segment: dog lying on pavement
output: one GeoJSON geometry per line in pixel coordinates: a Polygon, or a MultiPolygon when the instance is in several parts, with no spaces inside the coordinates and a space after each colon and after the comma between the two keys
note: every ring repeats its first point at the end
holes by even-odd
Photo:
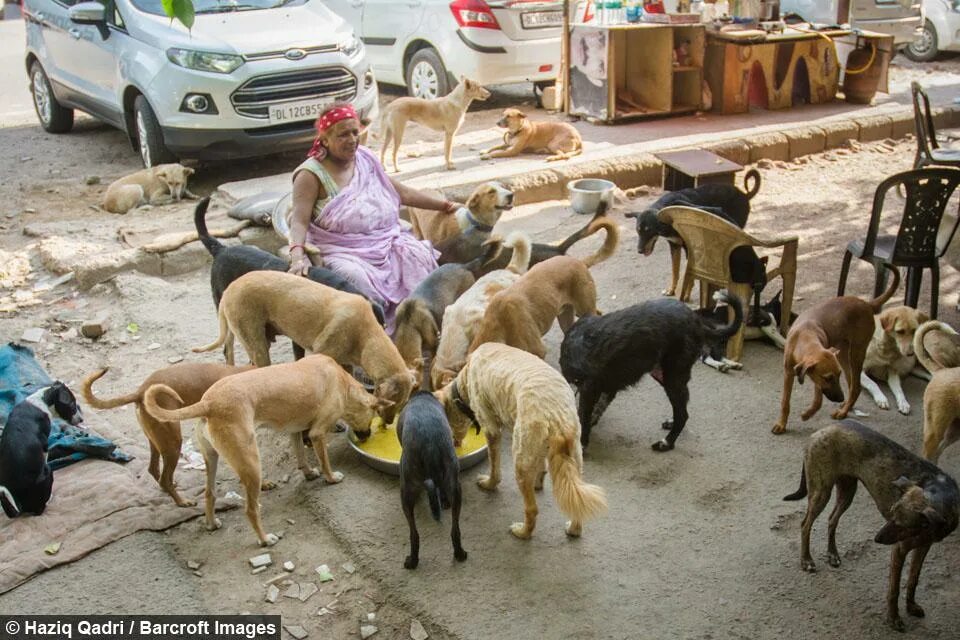
{"type": "Polygon", "coordinates": [[[460,562],[466,561],[468,555],[462,546],[459,520],[462,498],[459,474],[459,461],[455,450],[452,432],[442,405],[431,393],[422,391],[412,396],[400,416],[397,427],[397,436],[401,443],[402,451],[399,465],[402,508],[409,526],[410,542],[410,553],[403,562],[406,569],[416,569],[419,562],[419,537],[415,520],[414,508],[421,492],[426,491],[432,517],[439,523],[441,516],[441,507],[450,507],[452,520],[451,536],[455,559],[460,562]]]}
{"type": "Polygon", "coordinates": [[[464,207],[459,208],[452,216],[446,213],[410,208],[410,215],[413,234],[419,239],[429,241],[436,247],[445,241],[458,235],[473,232],[480,232],[482,239],[481,244],[487,239],[504,211],[513,208],[514,193],[495,181],[478,186],[469,197],[464,207]]]}
{"type": "MultiPolygon", "coordinates": [[[[191,507],[196,505],[196,501],[184,499],[178,492],[173,477],[181,453],[182,435],[180,422],[165,422],[157,420],[144,410],[143,400],[146,390],[154,384],[164,384],[173,389],[186,404],[196,404],[211,385],[225,377],[251,368],[212,363],[189,363],[183,362],[158,370],[149,375],[134,392],[112,398],[101,398],[94,395],[92,388],[93,383],[107,373],[108,369],[104,368],[89,374],[82,382],[81,390],[84,400],[89,406],[99,410],[111,409],[130,404],[135,404],[137,419],[148,441],[150,452],[149,473],[180,507],[191,507]],[[161,458],[163,462],[162,473],[159,466],[161,458]]],[[[171,398],[164,398],[158,402],[164,409],[176,409],[180,407],[171,398]]]]}
{"type": "Polygon", "coordinates": [[[343,419],[360,439],[368,438],[370,421],[390,403],[368,394],[358,382],[332,359],[324,355],[315,354],[294,362],[253,369],[223,378],[209,388],[198,402],[186,405],[173,389],[163,384],[151,385],[144,395],[144,407],[157,421],[170,422],[202,417],[194,434],[206,464],[205,514],[208,530],[220,529],[221,523],[214,515],[217,465],[221,454],[236,473],[245,490],[246,514],[261,546],[273,546],[278,540],[277,536],[264,531],[261,521],[259,499],[261,490],[262,468],[255,432],[257,425],[266,425],[287,432],[300,470],[307,481],[319,478],[322,472],[308,465],[301,432],[307,431],[327,483],[334,484],[343,480],[343,474],[333,471],[328,458],[325,439],[337,421],[343,419]],[[159,404],[162,397],[170,398],[183,407],[175,410],[164,409],[159,404]]]}
{"type": "Polygon", "coordinates": [[[828,561],[831,566],[840,567],[841,559],[836,544],[836,530],[840,518],[854,500],[858,481],[863,483],[887,522],[875,536],[876,543],[893,545],[887,596],[887,622],[895,630],[904,632],[905,626],[899,614],[899,597],[901,573],[907,554],[912,551],[913,557],[906,591],[906,609],[911,616],[922,617],[926,614],[916,601],[915,593],[924,560],[932,544],[941,540],[957,528],[960,517],[960,492],[955,481],[938,468],[877,432],[854,420],[845,420],[841,423],[823,428],[812,435],[806,447],[799,490],[783,500],[809,499],[801,530],[801,568],[812,573],[816,568],[810,553],[810,534],[814,522],[830,500],[831,493],[836,486],[836,504],[830,518],[828,530],[828,561]]]}
{"type": "Polygon", "coordinates": [[[478,486],[485,491],[495,491],[500,481],[500,440],[503,429],[512,430],[512,449],[517,483],[524,500],[524,520],[511,526],[510,531],[516,538],[529,539],[535,528],[538,511],[535,492],[542,489],[544,476],[549,469],[555,499],[561,511],[571,518],[566,527],[567,536],[581,536],[583,522],[600,514],[607,507],[603,489],[583,482],[582,474],[583,465],[575,403],[572,391],[557,371],[534,355],[496,343],[483,345],[475,351],[452,383],[435,393],[443,405],[456,439],[461,441],[468,429],[477,424],[483,428],[488,445],[490,474],[478,477],[478,486]]]}
{"type": "Polygon", "coordinates": [[[599,316],[586,316],[577,321],[567,332],[561,345],[560,366],[564,378],[578,389],[579,401],[578,413],[581,426],[581,443],[585,448],[589,443],[591,431],[618,392],[638,383],[644,375],[649,374],[662,385],[672,406],[673,420],[662,423],[662,427],[669,430],[668,435],[651,446],[655,451],[664,452],[673,448],[688,419],[689,382],[693,365],[701,355],[704,347],[711,339],[731,336],[738,330],[743,318],[742,302],[736,297],[720,291],[714,298],[732,306],[735,318],[727,326],[717,327],[702,318],[680,301],[673,299],[657,299],[599,316]]]}
{"type": "Polygon", "coordinates": [[[914,348],[914,337],[918,327],[929,319],[925,313],[907,306],[896,306],[881,311],[875,318],[876,327],[865,356],[863,370],[860,376],[861,385],[871,396],[880,409],[889,409],[889,403],[884,393],[873,379],[884,380],[888,383],[896,401],[898,410],[903,415],[909,414],[911,408],[901,387],[901,378],[909,375],[918,366],[914,348]]]}
{"type": "Polygon", "coordinates": [[[184,197],[193,199],[197,197],[186,188],[189,177],[194,174],[194,169],[175,164],[164,164],[142,170],[114,181],[107,189],[102,200],[102,208],[109,212],[123,214],[136,207],[147,204],[157,206],[179,201],[184,197]]]}
{"type": "Polygon", "coordinates": [[[515,108],[506,108],[496,125],[507,130],[503,138],[503,143],[485,151],[479,155],[482,160],[503,157],[514,157],[524,153],[543,153],[552,154],[545,160],[549,162],[568,159],[581,154],[583,145],[581,136],[573,125],[563,122],[533,122],[521,111],[515,108]]]}
{"type": "Polygon", "coordinates": [[[861,375],[867,350],[875,332],[874,317],[899,286],[899,269],[886,265],[893,274],[893,281],[887,291],[879,297],[867,302],[853,296],[835,297],[822,301],[799,315],[788,333],[784,355],[783,383],[780,415],[772,430],[775,435],[785,432],[788,419],[794,378],[801,384],[808,375],[815,386],[813,401],[800,417],[805,422],[820,409],[824,395],[833,402],[844,403],[831,416],[837,420],[845,418],[855,405],[861,390],[861,375]],[[848,394],[845,402],[840,380],[842,374],[846,378],[848,394]]]}
{"type": "Polygon", "coordinates": [[[52,493],[53,473],[47,463],[48,443],[53,417],[57,417],[73,425],[79,425],[84,419],[74,396],[67,386],[60,381],[38,390],[14,406],[9,415],[0,437],[0,505],[10,519],[25,513],[39,515],[43,513],[52,493]]]}

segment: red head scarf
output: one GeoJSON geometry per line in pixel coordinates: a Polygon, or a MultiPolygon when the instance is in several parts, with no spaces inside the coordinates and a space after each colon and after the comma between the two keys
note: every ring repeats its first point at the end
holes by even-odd
{"type": "Polygon", "coordinates": [[[355,119],[359,120],[359,116],[351,105],[344,105],[327,109],[316,121],[315,126],[318,134],[307,157],[312,157],[322,161],[326,154],[326,150],[321,144],[321,136],[328,130],[338,122],[349,119],[355,119]]]}

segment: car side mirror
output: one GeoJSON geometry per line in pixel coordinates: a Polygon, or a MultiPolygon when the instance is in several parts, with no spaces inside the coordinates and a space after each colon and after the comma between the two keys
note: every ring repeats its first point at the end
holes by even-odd
{"type": "Polygon", "coordinates": [[[81,2],[70,7],[68,13],[70,20],[77,24],[96,26],[104,40],[109,37],[109,30],[106,23],[105,6],[99,2],[88,1],[90,2],[81,2]]]}

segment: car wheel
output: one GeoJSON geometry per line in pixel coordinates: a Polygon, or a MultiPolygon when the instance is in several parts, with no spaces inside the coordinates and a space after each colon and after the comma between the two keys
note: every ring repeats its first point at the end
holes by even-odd
{"type": "Polygon", "coordinates": [[[433,99],[447,95],[451,89],[450,83],[448,82],[446,69],[436,50],[431,48],[418,50],[413,56],[407,66],[406,73],[407,88],[409,96],[427,99],[433,99]]]}
{"type": "Polygon", "coordinates": [[[31,67],[30,74],[30,86],[36,113],[44,130],[51,133],[62,133],[69,132],[72,128],[74,120],[74,111],[61,105],[57,100],[53,92],[52,87],[46,74],[39,62],[34,62],[31,67]]]}
{"type": "Polygon", "coordinates": [[[152,107],[143,95],[136,97],[134,104],[134,117],[136,129],[136,138],[144,166],[148,168],[161,164],[175,162],[176,158],[167,150],[163,142],[162,131],[152,107]]]}
{"type": "Polygon", "coordinates": [[[904,53],[909,59],[919,62],[926,62],[934,59],[938,53],[938,40],[936,30],[930,21],[926,21],[924,25],[920,36],[904,48],[904,53]]]}

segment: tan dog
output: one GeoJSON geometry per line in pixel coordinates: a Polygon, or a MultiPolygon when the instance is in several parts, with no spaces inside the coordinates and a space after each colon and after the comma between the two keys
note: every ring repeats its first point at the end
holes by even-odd
{"type": "Polygon", "coordinates": [[[225,378],[212,385],[199,401],[177,410],[167,410],[158,405],[162,396],[184,404],[174,390],[163,384],[151,386],[144,395],[144,405],[147,412],[158,420],[170,422],[203,417],[196,430],[197,441],[206,462],[205,512],[208,529],[219,529],[222,523],[214,516],[217,465],[221,454],[236,473],[245,489],[246,514],[261,546],[271,546],[278,541],[277,535],[264,532],[260,516],[261,462],[255,432],[257,425],[266,425],[288,433],[298,465],[306,480],[320,478],[320,472],[308,465],[302,440],[303,432],[307,432],[327,482],[332,484],[342,482],[343,474],[333,471],[327,455],[326,436],[340,419],[344,419],[361,439],[369,436],[369,425],[376,412],[382,410],[386,402],[367,393],[361,385],[331,358],[318,354],[305,357],[299,361],[251,370],[225,378]]]}
{"type": "Polygon", "coordinates": [[[594,262],[587,263],[569,256],[556,256],[534,266],[513,285],[495,295],[488,305],[479,328],[470,346],[469,353],[488,342],[502,343],[531,353],[540,358],[545,358],[546,349],[542,339],[557,319],[564,334],[572,326],[575,316],[598,315],[595,283],[588,269],[594,262]]]}
{"type": "Polygon", "coordinates": [[[469,348],[489,302],[494,295],[513,284],[526,271],[530,260],[531,244],[528,236],[521,232],[512,232],[504,244],[513,249],[511,261],[506,268],[490,272],[479,279],[451,305],[446,308],[442,317],[442,330],[431,368],[431,381],[434,389],[438,389],[450,383],[465,364],[469,348]]]}
{"type": "Polygon", "coordinates": [[[410,209],[410,217],[413,235],[422,240],[428,240],[435,246],[443,241],[467,231],[472,228],[489,234],[500,218],[503,212],[512,208],[514,194],[499,183],[489,182],[477,187],[468,199],[465,206],[458,209],[454,215],[420,209],[410,209]]]}
{"type": "Polygon", "coordinates": [[[175,163],[155,166],[118,179],[109,186],[102,201],[102,208],[110,212],[124,214],[133,208],[143,205],[163,205],[178,201],[185,197],[193,199],[197,197],[186,188],[189,177],[194,174],[194,169],[175,163]]]}
{"type": "Polygon", "coordinates": [[[259,367],[270,366],[269,347],[266,331],[269,327],[310,351],[327,355],[343,365],[359,366],[376,382],[375,395],[391,403],[381,416],[389,424],[409,397],[415,381],[415,374],[407,369],[398,351],[376,319],[368,301],[360,296],[340,291],[299,276],[273,271],[256,271],[245,274],[231,283],[221,299],[218,311],[220,334],[216,341],[203,347],[194,348],[196,352],[212,351],[226,344],[231,355],[234,336],[243,344],[252,362],[259,367]]]}
{"type": "Polygon", "coordinates": [[[447,96],[433,100],[409,97],[399,98],[384,107],[380,119],[380,134],[383,139],[381,150],[381,162],[386,167],[385,156],[388,145],[393,142],[392,158],[394,172],[399,171],[397,160],[398,152],[408,121],[414,121],[434,130],[445,132],[444,155],[447,170],[455,170],[452,160],[452,146],[454,137],[464,122],[466,111],[473,100],[485,100],[490,97],[490,92],[476,82],[461,76],[459,84],[447,96]]]}
{"type": "Polygon", "coordinates": [[[807,375],[815,385],[813,402],[801,416],[804,421],[813,416],[821,407],[824,394],[831,401],[844,403],[831,416],[837,420],[845,418],[852,409],[860,394],[861,377],[865,356],[874,332],[874,316],[897,289],[900,278],[898,269],[889,266],[894,275],[892,284],[885,293],[869,302],[850,296],[830,298],[801,313],[791,327],[786,340],[784,355],[784,373],[780,416],[771,431],[776,434],[784,433],[787,424],[794,376],[802,384],[807,375]],[[846,378],[848,393],[845,403],[840,381],[841,373],[846,378]]]}
{"type": "Polygon", "coordinates": [[[945,448],[960,438],[960,339],[950,325],[935,320],[924,323],[917,331],[914,340],[914,347],[917,358],[921,365],[933,374],[924,394],[923,456],[936,464],[945,448]]]}
{"type": "Polygon", "coordinates": [[[922,324],[917,331],[914,338],[914,350],[921,365],[932,373],[947,368],[960,367],[960,337],[952,327],[940,321],[932,320],[922,324]]]}
{"type": "Polygon", "coordinates": [[[600,514],[607,506],[601,487],[584,483],[582,477],[582,451],[580,443],[580,429],[573,392],[560,373],[535,356],[502,344],[485,344],[474,352],[453,383],[434,394],[443,405],[457,440],[461,440],[474,422],[485,430],[490,462],[490,473],[477,478],[480,489],[495,491],[500,481],[500,440],[503,429],[512,431],[512,449],[517,483],[524,500],[524,521],[511,525],[510,532],[519,539],[529,539],[534,530],[538,513],[535,491],[542,489],[545,469],[549,469],[555,499],[561,511],[571,518],[566,527],[567,535],[575,537],[581,534],[583,521],[600,514]]]}
{"type": "MultiPolygon", "coordinates": [[[[150,450],[149,473],[155,478],[162,489],[170,495],[178,506],[191,507],[196,505],[196,501],[184,499],[178,492],[173,477],[180,456],[182,441],[180,421],[159,421],[144,410],[144,394],[149,387],[155,384],[164,384],[175,390],[184,403],[192,404],[198,401],[211,385],[223,378],[252,368],[210,363],[180,363],[156,371],[149,375],[136,391],[118,397],[105,399],[95,396],[92,389],[93,383],[107,373],[108,368],[103,368],[88,375],[82,382],[82,395],[89,406],[101,410],[111,409],[130,404],[135,404],[137,419],[148,441],[150,450]],[[160,472],[160,458],[163,462],[163,468],[160,472]]],[[[177,409],[183,405],[165,397],[160,405],[168,409],[177,409]]]]}
{"type": "Polygon", "coordinates": [[[911,374],[917,363],[914,347],[914,337],[918,327],[929,319],[926,314],[910,307],[901,305],[883,310],[875,319],[875,332],[867,350],[861,375],[861,385],[871,396],[880,409],[889,409],[889,403],[884,393],[871,377],[886,381],[894,395],[899,412],[905,415],[909,414],[911,407],[904,394],[901,384],[901,378],[911,374]]]}
{"type": "Polygon", "coordinates": [[[482,152],[480,156],[483,160],[500,157],[513,157],[525,152],[552,154],[545,160],[549,162],[567,159],[582,153],[582,139],[576,128],[566,122],[533,122],[520,110],[513,108],[504,109],[502,117],[497,123],[499,127],[508,129],[504,136],[504,143],[482,152]]]}

